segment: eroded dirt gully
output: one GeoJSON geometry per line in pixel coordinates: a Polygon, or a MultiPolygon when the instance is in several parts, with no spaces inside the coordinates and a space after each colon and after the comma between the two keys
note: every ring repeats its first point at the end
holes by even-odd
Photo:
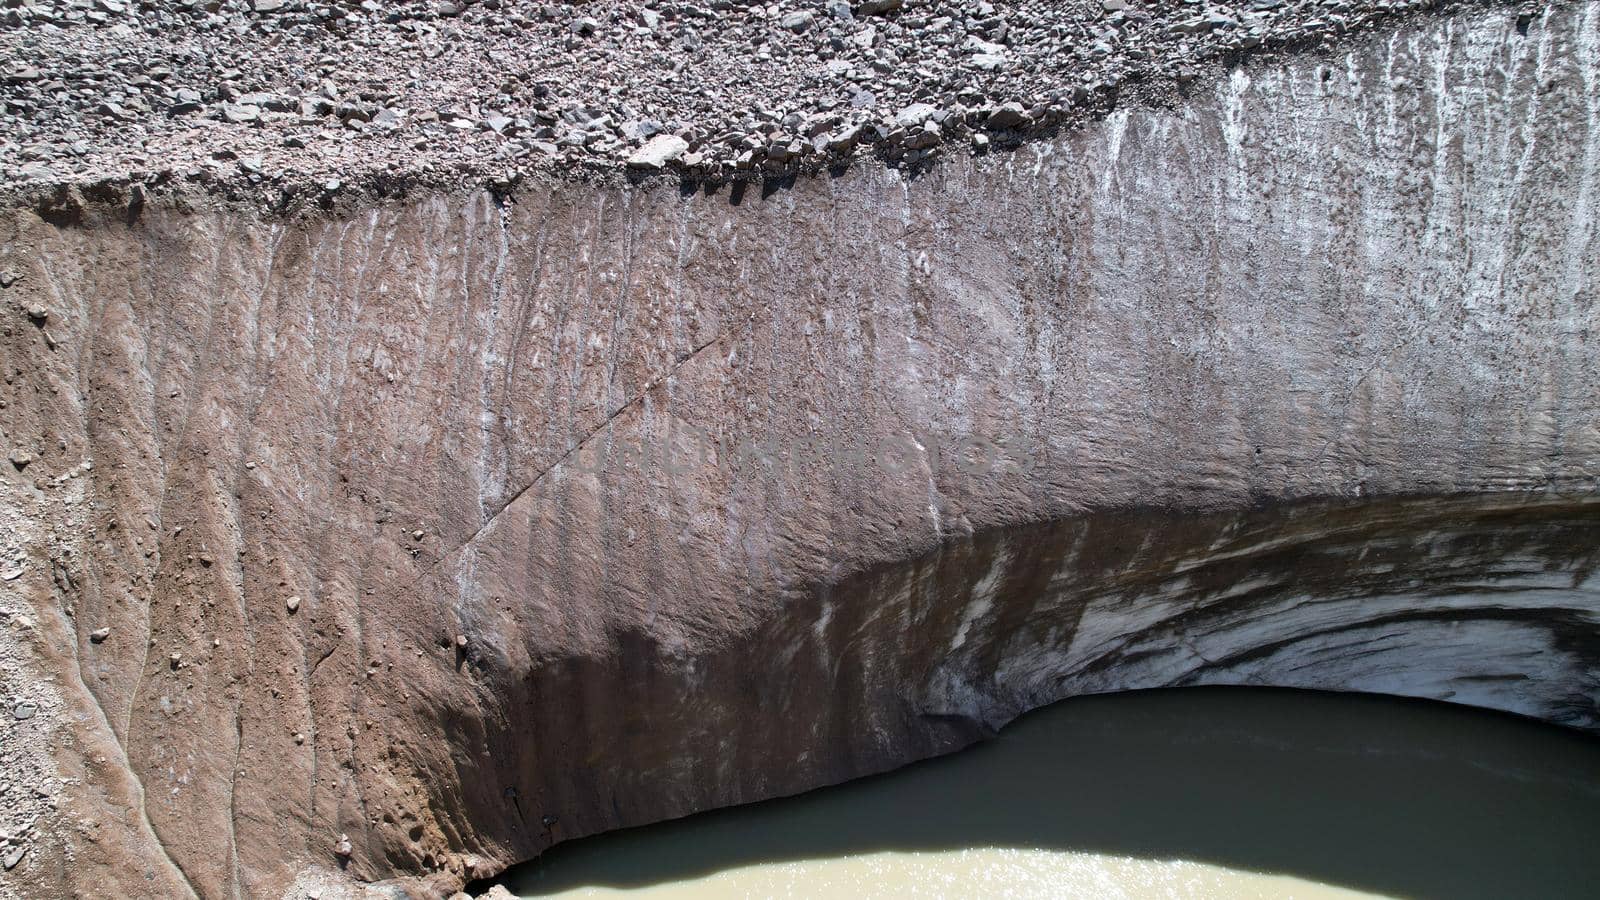
{"type": "Polygon", "coordinates": [[[992,159],[950,160],[916,181],[872,166],[775,190],[528,188],[503,205],[487,194],[435,197],[340,219],[290,223],[151,205],[63,226],[9,213],[2,227],[4,440],[29,461],[3,463],[9,694],[40,678],[58,697],[9,733],[64,783],[7,887],[32,896],[275,896],[306,869],[337,869],[344,834],[350,875],[436,893],[539,853],[551,841],[833,782],[961,746],[1030,707],[1076,693],[1173,684],[1278,684],[1440,697],[1600,730],[1600,580],[1595,575],[1600,437],[1595,193],[1600,177],[1600,4],[1560,7],[1525,36],[1509,12],[1428,21],[1329,58],[1241,71],[1183,110],[1122,110],[1097,127],[992,159]]]}

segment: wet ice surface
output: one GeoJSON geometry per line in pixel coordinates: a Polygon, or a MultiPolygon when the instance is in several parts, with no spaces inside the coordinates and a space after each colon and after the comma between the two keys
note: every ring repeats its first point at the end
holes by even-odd
{"type": "Polygon", "coordinates": [[[1438,704],[1364,696],[1247,689],[1190,689],[1076,699],[1029,715],[976,749],[836,788],[570,843],[511,873],[504,883],[520,896],[637,894],[651,897],[846,896],[877,897],[1337,897],[1370,894],[1424,897],[1597,896],[1600,858],[1600,741],[1529,721],[1438,704]]]}

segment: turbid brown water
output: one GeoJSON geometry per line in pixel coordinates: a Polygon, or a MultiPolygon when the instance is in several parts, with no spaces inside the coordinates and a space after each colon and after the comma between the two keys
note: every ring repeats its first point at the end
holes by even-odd
{"type": "Polygon", "coordinates": [[[1600,740],[1531,721],[1441,704],[1370,696],[1255,689],[1188,689],[1076,698],[1026,716],[990,742],[959,754],[813,793],[572,842],[513,872],[504,883],[522,897],[637,892],[651,896],[862,896],[1327,897],[1366,894],[1415,897],[1596,897],[1600,888],[1600,740]]]}

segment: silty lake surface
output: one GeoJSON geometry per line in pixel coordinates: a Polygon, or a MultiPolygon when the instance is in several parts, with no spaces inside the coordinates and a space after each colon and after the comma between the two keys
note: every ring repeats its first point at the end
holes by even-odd
{"type": "Polygon", "coordinates": [[[1349,897],[1600,897],[1600,739],[1512,717],[1423,701],[1280,690],[1195,688],[1072,699],[1035,712],[1010,725],[993,742],[894,772],[802,795],[571,842],[508,874],[503,883],[519,896],[636,894],[651,897],[1349,897]]]}

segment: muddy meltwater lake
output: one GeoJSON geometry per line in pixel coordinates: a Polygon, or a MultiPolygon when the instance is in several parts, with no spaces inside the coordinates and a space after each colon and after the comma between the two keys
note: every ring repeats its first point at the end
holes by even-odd
{"type": "Polygon", "coordinates": [[[1034,897],[1321,898],[1344,897],[1600,897],[1600,739],[1508,716],[1424,701],[1270,689],[1192,688],[1072,699],[1029,714],[986,744],[893,772],[801,795],[570,842],[509,873],[502,882],[520,897],[1034,897]]]}

